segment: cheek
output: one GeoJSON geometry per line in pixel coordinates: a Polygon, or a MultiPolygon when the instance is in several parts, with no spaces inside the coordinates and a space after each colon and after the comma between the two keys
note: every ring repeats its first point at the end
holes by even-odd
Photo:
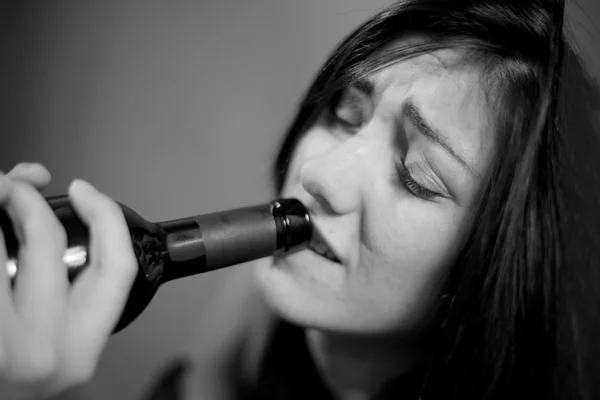
{"type": "Polygon", "coordinates": [[[404,193],[401,199],[391,194],[385,197],[391,200],[382,203],[374,197],[365,208],[363,222],[364,226],[363,237],[365,243],[375,251],[386,254],[388,258],[400,258],[410,256],[411,261],[426,260],[439,254],[443,259],[442,254],[450,253],[457,247],[464,230],[465,211],[454,205],[426,202],[411,195],[404,193]]]}
{"type": "Polygon", "coordinates": [[[407,301],[418,303],[421,296],[426,296],[433,288],[438,287],[454,261],[460,249],[463,230],[461,226],[462,215],[458,212],[442,209],[438,206],[411,199],[401,202],[392,218],[381,215],[377,218],[371,218],[366,225],[364,238],[365,250],[362,256],[364,265],[372,265],[368,272],[372,275],[369,280],[376,285],[385,287],[387,292],[396,293],[407,301]]]}
{"type": "Polygon", "coordinates": [[[352,293],[351,307],[369,315],[370,321],[382,331],[411,332],[418,332],[430,322],[438,305],[443,283],[460,249],[461,238],[460,216],[420,202],[410,200],[398,206],[404,211],[395,213],[392,219],[388,213],[377,218],[371,217],[365,226],[364,239],[361,248],[361,260],[348,293],[352,293]]]}

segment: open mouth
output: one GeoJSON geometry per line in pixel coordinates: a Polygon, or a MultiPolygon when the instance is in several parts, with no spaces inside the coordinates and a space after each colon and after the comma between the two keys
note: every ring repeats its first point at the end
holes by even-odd
{"type": "Polygon", "coordinates": [[[332,251],[317,229],[314,229],[311,241],[310,242],[308,248],[314,252],[329,260],[338,263],[342,263],[333,251],[332,251]]]}

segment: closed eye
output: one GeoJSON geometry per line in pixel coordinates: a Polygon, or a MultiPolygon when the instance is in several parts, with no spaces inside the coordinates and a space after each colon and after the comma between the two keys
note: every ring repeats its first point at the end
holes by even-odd
{"type": "Polygon", "coordinates": [[[419,183],[411,176],[409,171],[405,164],[404,160],[396,168],[399,180],[403,187],[409,191],[413,195],[424,200],[431,200],[437,197],[446,197],[441,194],[437,192],[431,190],[425,187],[419,183]]]}

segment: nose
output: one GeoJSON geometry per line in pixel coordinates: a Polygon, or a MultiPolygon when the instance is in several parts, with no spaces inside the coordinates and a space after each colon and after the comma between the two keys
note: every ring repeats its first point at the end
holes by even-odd
{"type": "Polygon", "coordinates": [[[328,211],[337,214],[345,214],[360,208],[362,196],[365,190],[369,190],[369,185],[373,181],[368,162],[373,154],[373,144],[366,139],[358,136],[354,136],[339,144],[330,150],[307,160],[301,168],[300,181],[304,189],[323,207],[328,211]]]}

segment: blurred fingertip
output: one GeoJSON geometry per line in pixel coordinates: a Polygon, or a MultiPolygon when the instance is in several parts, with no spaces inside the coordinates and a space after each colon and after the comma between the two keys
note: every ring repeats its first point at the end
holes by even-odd
{"type": "Polygon", "coordinates": [[[45,169],[45,168],[41,163],[33,161],[26,161],[19,164],[19,167],[25,169],[45,169]]]}
{"type": "Polygon", "coordinates": [[[37,173],[47,171],[47,169],[41,163],[37,162],[32,162],[28,161],[26,162],[22,162],[16,165],[13,169],[14,172],[37,173]]]}
{"type": "Polygon", "coordinates": [[[36,162],[31,162],[29,168],[30,168],[36,172],[46,175],[50,176],[50,172],[49,171],[42,163],[36,162]]]}
{"type": "Polygon", "coordinates": [[[94,192],[95,190],[91,184],[84,180],[80,178],[76,178],[70,183],[68,190],[70,194],[74,194],[76,196],[89,194],[94,192]]]}

